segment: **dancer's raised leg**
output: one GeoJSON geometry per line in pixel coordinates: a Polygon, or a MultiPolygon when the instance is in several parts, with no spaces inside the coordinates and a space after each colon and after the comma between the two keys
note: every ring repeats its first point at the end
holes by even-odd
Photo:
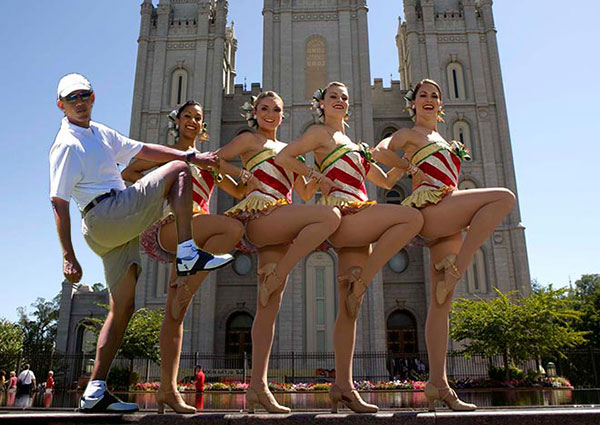
{"type": "Polygon", "coordinates": [[[338,230],[329,239],[334,246],[345,247],[361,247],[376,242],[373,252],[369,255],[361,271],[356,271],[352,273],[356,281],[361,283],[352,286],[353,297],[349,299],[354,307],[350,313],[355,317],[360,304],[358,300],[362,296],[377,273],[391,258],[415,236],[419,233],[423,224],[423,217],[419,211],[408,207],[393,205],[374,205],[354,214],[344,216],[338,230]]]}
{"type": "Polygon", "coordinates": [[[340,224],[341,216],[337,209],[322,205],[286,205],[278,208],[269,215],[260,217],[248,223],[246,231],[249,240],[259,246],[292,242],[286,252],[277,262],[276,274],[280,276],[286,276],[299,261],[322,243],[326,237],[332,234],[340,224]],[[276,233],[271,229],[277,229],[276,233]]]}
{"type": "MultiPolygon", "coordinates": [[[[424,237],[435,239],[453,235],[469,227],[460,251],[456,253],[456,259],[452,256],[442,263],[445,257],[434,263],[446,269],[443,286],[442,294],[438,294],[438,303],[445,298],[443,294],[453,291],[455,285],[467,268],[476,252],[483,243],[492,233],[514,206],[515,200],[514,194],[506,188],[493,188],[489,189],[474,189],[457,191],[449,194],[439,203],[421,210],[425,223],[421,232],[424,237]]],[[[431,285],[436,287],[437,281],[433,280],[431,285]]]]}
{"type": "Polygon", "coordinates": [[[331,207],[316,205],[286,205],[278,208],[266,216],[262,216],[250,221],[246,227],[246,233],[249,240],[258,246],[264,246],[291,243],[287,250],[277,263],[264,263],[258,272],[264,276],[259,282],[259,301],[262,306],[266,306],[269,298],[275,289],[283,284],[283,279],[299,261],[313,250],[338,228],[340,221],[340,215],[338,210],[331,207]]]}

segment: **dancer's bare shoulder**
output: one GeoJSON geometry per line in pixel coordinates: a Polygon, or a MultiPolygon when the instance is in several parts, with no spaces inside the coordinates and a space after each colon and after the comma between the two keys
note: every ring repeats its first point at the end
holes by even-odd
{"type": "Polygon", "coordinates": [[[401,150],[405,152],[414,150],[418,149],[422,135],[413,129],[411,128],[402,128],[393,133],[390,139],[389,144],[389,148],[395,151],[401,150]]]}

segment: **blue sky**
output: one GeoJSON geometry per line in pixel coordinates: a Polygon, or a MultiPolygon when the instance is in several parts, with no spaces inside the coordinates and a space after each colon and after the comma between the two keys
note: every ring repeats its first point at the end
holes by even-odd
{"type": "MultiPolygon", "coordinates": [[[[58,129],[61,114],[55,105],[56,84],[61,75],[75,70],[90,77],[97,93],[93,118],[128,135],[139,27],[139,0],[60,0],[46,1],[22,0],[4,4],[0,38],[3,42],[1,76],[3,97],[1,104],[3,169],[7,181],[2,190],[3,207],[0,211],[0,232],[3,241],[0,252],[2,302],[0,316],[15,320],[17,306],[29,306],[37,297],[52,298],[61,288],[62,277],[61,254],[48,197],[48,150],[58,129]]],[[[600,11],[597,0],[581,0],[575,8],[557,0],[517,2],[495,1],[494,9],[515,162],[522,219],[525,226],[531,276],[543,284],[567,285],[570,277],[574,282],[583,273],[600,273],[600,227],[597,222],[600,204],[595,153],[598,137],[594,132],[597,117],[600,62],[596,42],[600,37],[597,21],[600,11]]],[[[383,78],[387,86],[391,77],[398,79],[395,37],[402,6],[400,0],[371,0],[369,15],[371,76],[383,78]]],[[[262,0],[229,0],[230,19],[234,20],[239,44],[237,62],[238,82],[261,82],[262,0]]],[[[81,237],[78,211],[72,206],[72,232],[76,253],[84,271],[83,283],[104,282],[101,262],[89,249],[81,237]]]]}

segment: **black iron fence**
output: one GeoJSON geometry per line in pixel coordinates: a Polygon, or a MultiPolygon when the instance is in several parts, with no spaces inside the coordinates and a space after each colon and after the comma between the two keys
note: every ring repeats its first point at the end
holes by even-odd
{"type": "MultiPolygon", "coordinates": [[[[94,362],[94,355],[47,353],[36,353],[0,359],[0,368],[6,370],[21,370],[23,364],[28,362],[38,378],[38,382],[44,382],[49,369],[54,371],[55,384],[58,388],[73,389],[82,384],[92,371],[94,362]]],[[[354,358],[353,368],[355,380],[385,381],[396,379],[426,380],[428,368],[427,352],[404,354],[381,352],[356,352],[354,358]]],[[[271,354],[268,376],[271,381],[292,383],[305,382],[332,382],[335,378],[334,353],[306,353],[290,352],[271,354]]],[[[192,382],[195,365],[201,365],[209,382],[248,381],[251,375],[252,360],[250,354],[219,354],[195,352],[196,353],[182,353],[178,378],[182,382],[192,382]]],[[[547,359],[554,361],[559,375],[567,377],[575,387],[600,387],[600,348],[571,351],[565,359],[547,359]]],[[[447,371],[449,377],[456,380],[487,378],[490,366],[503,367],[502,357],[492,357],[474,356],[467,358],[462,355],[450,352],[447,358],[447,371]]],[[[126,369],[132,368],[142,382],[153,382],[160,380],[160,364],[144,358],[135,358],[132,363],[129,359],[116,358],[111,367],[126,369]]],[[[534,360],[518,366],[523,369],[534,369],[538,366],[534,360]]]]}

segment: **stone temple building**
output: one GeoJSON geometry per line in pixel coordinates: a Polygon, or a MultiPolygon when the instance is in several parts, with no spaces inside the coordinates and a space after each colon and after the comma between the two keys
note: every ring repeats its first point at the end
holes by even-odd
{"type": "MultiPolygon", "coordinates": [[[[293,141],[314,122],[308,104],[314,90],[335,79],[348,85],[351,103],[349,134],[353,140],[363,140],[372,145],[402,127],[412,126],[403,97],[405,90],[427,76],[442,84],[446,115],[441,131],[445,138],[463,141],[472,152],[473,161],[464,165],[459,188],[503,186],[517,192],[506,107],[491,0],[404,0],[396,38],[400,79],[387,87],[370,73],[366,0],[263,0],[263,24],[262,81],[251,85],[251,91],[235,84],[237,43],[233,24],[228,26],[228,1],[221,0],[143,0],[130,133],[130,138],[168,144],[167,115],[177,104],[193,98],[203,103],[211,139],[202,150],[214,150],[248,128],[240,113],[240,106],[261,89],[278,91],[285,103],[286,118],[279,130],[280,140],[293,141]]],[[[378,273],[367,294],[358,321],[357,351],[413,353],[425,350],[424,328],[431,283],[428,279],[429,260],[426,248],[405,248],[378,273]]],[[[238,353],[250,350],[250,328],[256,308],[256,255],[237,252],[234,265],[210,274],[198,292],[185,318],[183,352],[238,353]]],[[[336,254],[331,252],[315,252],[301,261],[291,273],[277,324],[273,352],[333,352],[332,334],[336,311],[336,254]]],[[[518,205],[477,253],[471,267],[458,286],[457,297],[494,297],[494,288],[530,293],[530,280],[524,231],[518,205]]],[[[78,289],[66,281],[63,285],[57,345],[58,351],[72,353],[89,351],[89,338],[82,324],[87,316],[103,314],[93,301],[107,302],[107,292],[92,292],[85,286],[78,289]]],[[[144,270],[137,287],[136,308],[165,306],[168,268],[144,257],[144,270]]],[[[380,203],[399,203],[411,190],[410,178],[403,178],[391,191],[369,186],[370,195],[380,203]]],[[[219,214],[233,205],[234,199],[216,189],[210,208],[219,214]]]]}

